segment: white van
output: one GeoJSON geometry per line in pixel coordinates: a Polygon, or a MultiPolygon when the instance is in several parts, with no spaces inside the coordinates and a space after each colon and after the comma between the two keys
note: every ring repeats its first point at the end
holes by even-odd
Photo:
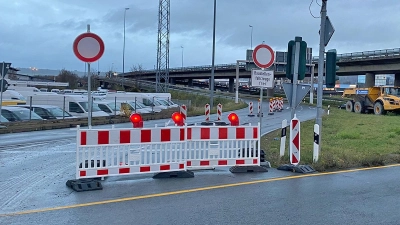
{"type": "MultiPolygon", "coordinates": [[[[32,97],[32,105],[50,105],[57,106],[69,113],[73,116],[80,117],[88,117],[89,102],[87,96],[77,95],[38,95],[32,97]]],[[[92,109],[92,117],[110,116],[103,111],[94,103],[92,109]]],[[[27,101],[27,105],[31,105],[29,97],[26,101],[27,101]]]]}

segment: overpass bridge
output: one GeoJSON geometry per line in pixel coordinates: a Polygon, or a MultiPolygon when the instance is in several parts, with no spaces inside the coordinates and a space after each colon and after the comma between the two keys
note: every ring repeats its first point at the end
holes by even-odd
{"type": "MultiPolygon", "coordinates": [[[[337,64],[340,68],[337,72],[337,76],[366,75],[366,86],[373,86],[375,82],[375,74],[395,74],[395,85],[400,87],[400,48],[387,49],[361,52],[337,54],[337,64]]],[[[169,69],[170,84],[186,84],[191,87],[195,79],[209,79],[211,75],[211,65],[206,65],[202,66],[196,66],[173,68],[169,69]]],[[[244,62],[236,64],[225,64],[215,65],[214,75],[215,79],[229,79],[229,84],[227,88],[232,92],[234,88],[234,80],[237,70],[240,78],[251,78],[251,68],[254,68],[254,63],[250,61],[247,63],[244,62]]],[[[156,70],[143,70],[121,74],[121,76],[130,79],[138,79],[142,80],[155,81],[156,77],[156,70]]],[[[286,59],[280,62],[275,62],[271,69],[275,70],[275,78],[285,78],[285,73],[286,59]]],[[[307,64],[308,67],[314,67],[314,76],[318,76],[318,57],[312,57],[311,63],[307,64]]],[[[310,78],[312,69],[308,69],[305,76],[310,78]]],[[[208,86],[208,81],[202,85],[208,86]]]]}

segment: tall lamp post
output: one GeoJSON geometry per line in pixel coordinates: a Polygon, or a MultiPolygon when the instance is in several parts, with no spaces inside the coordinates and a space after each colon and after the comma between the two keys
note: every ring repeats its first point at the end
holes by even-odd
{"type": "Polygon", "coordinates": [[[214,64],[215,58],[215,36],[216,18],[216,0],[214,0],[214,12],[213,29],[213,39],[212,56],[212,68],[211,73],[210,90],[210,109],[214,108],[213,107],[214,95],[214,72],[215,68],[214,64]]]}
{"type": "Polygon", "coordinates": [[[181,45],[182,53],[182,58],[181,56],[182,60],[182,70],[183,68],[183,58],[184,57],[183,53],[184,55],[183,51],[184,47],[182,46],[181,45]]]}
{"type": "MultiPolygon", "coordinates": [[[[126,11],[130,9],[129,8],[125,8],[124,15],[124,36],[123,40],[124,38],[123,43],[123,61],[122,70],[123,70],[122,72],[123,76],[124,76],[125,68],[124,63],[125,65],[125,27],[126,15],[126,11]]],[[[123,83],[124,81],[124,77],[122,79],[122,88],[125,90],[123,83]]]]}
{"type": "Polygon", "coordinates": [[[251,25],[248,26],[251,28],[251,51],[252,49],[252,38],[253,30],[253,26],[251,25]]]}

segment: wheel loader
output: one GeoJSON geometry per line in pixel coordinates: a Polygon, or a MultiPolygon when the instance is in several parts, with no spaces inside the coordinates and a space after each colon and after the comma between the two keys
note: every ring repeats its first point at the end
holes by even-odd
{"type": "Polygon", "coordinates": [[[375,87],[363,88],[351,88],[345,89],[342,96],[352,98],[352,100],[349,100],[346,104],[346,110],[350,112],[363,113],[368,113],[373,111],[375,115],[380,115],[385,114],[389,111],[394,112],[400,112],[400,87],[386,86],[373,86],[375,87]]]}

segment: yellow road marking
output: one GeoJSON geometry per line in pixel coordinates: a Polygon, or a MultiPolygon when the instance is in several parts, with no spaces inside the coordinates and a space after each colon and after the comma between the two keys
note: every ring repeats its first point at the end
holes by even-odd
{"type": "Polygon", "coordinates": [[[129,197],[124,198],[101,201],[69,205],[49,208],[37,209],[16,212],[12,213],[0,214],[0,217],[13,216],[36,213],[54,211],[59,210],[76,208],[107,204],[114,203],[144,199],[158,197],[189,193],[203,191],[225,188],[232,187],[262,183],[277,181],[285,180],[296,179],[307,177],[320,176],[353,172],[385,168],[394,167],[400,166],[400,164],[394,164],[392,165],[363,168],[330,172],[320,173],[315,173],[283,177],[279,177],[260,180],[249,181],[245,182],[225,184],[221,185],[210,186],[176,191],[160,193],[129,197]]]}

